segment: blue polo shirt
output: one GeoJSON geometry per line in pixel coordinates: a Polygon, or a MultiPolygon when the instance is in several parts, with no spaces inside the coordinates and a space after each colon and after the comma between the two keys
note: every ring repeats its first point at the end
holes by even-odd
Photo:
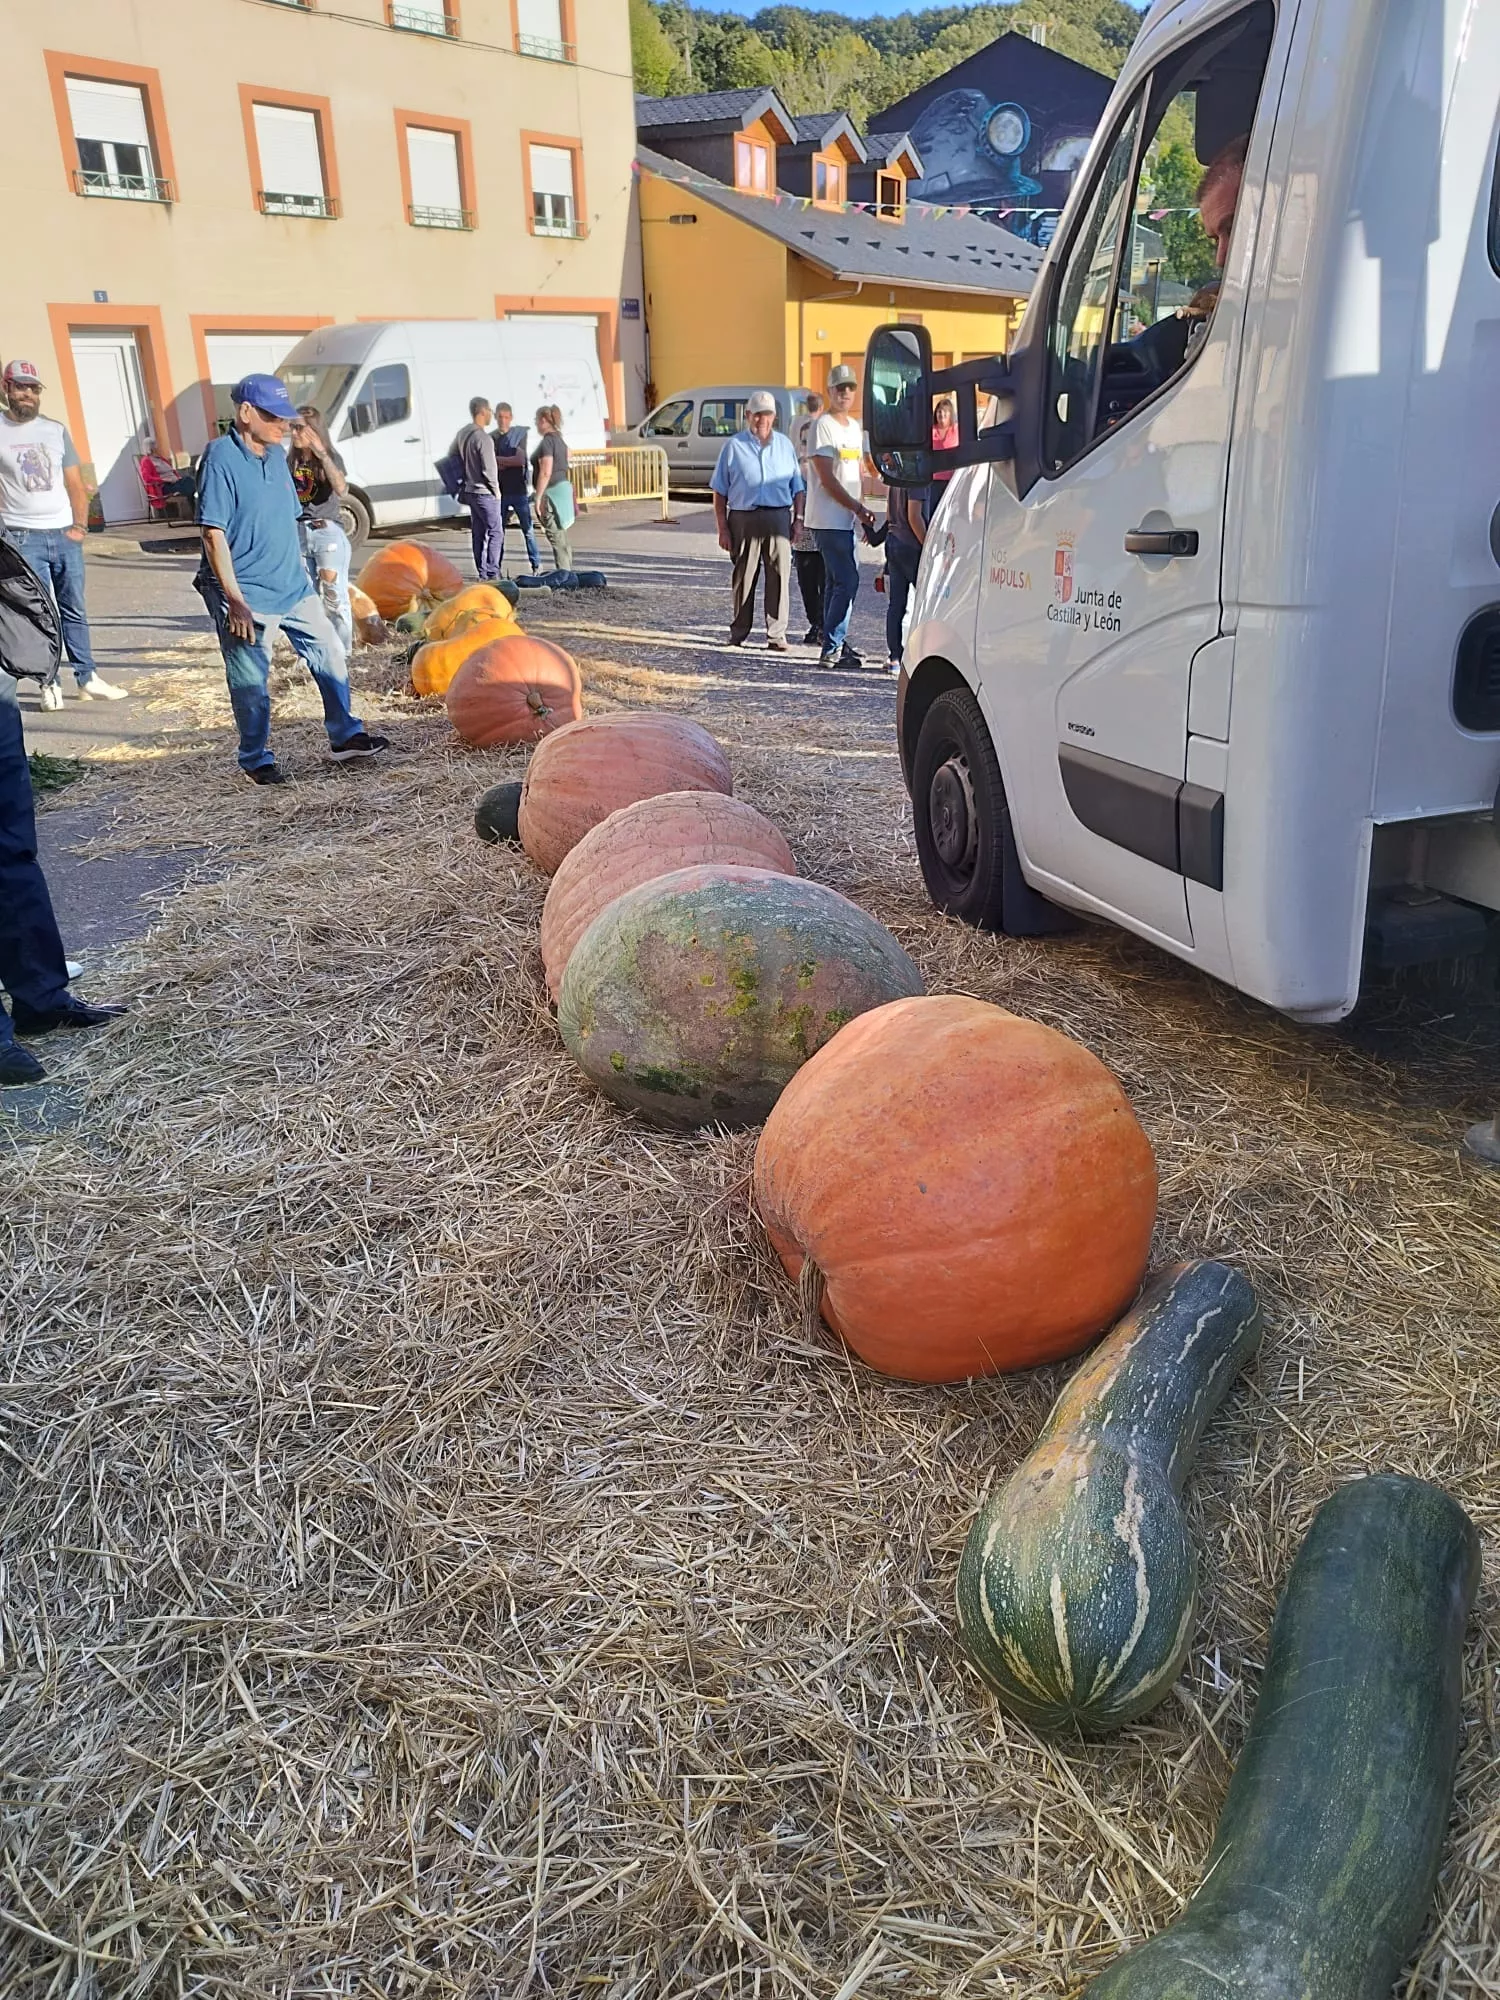
{"type": "Polygon", "coordinates": [[[762,508],[790,508],[795,496],[806,489],[794,446],[785,433],[774,430],[764,447],[748,428],[731,437],[723,446],[710,483],[713,491],[723,496],[731,512],[762,508]]]}
{"type": "Polygon", "coordinates": [[[286,453],[280,446],[269,446],[262,456],[252,451],[235,430],[214,439],[204,454],[198,475],[197,518],[200,526],[218,528],[225,533],[235,574],[247,606],[261,617],[283,616],[313,593],[303,557],[298,526],[299,505],[286,453]]]}

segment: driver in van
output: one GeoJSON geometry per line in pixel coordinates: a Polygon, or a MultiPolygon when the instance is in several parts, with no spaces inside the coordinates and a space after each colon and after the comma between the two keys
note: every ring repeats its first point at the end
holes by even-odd
{"type": "MultiPolygon", "coordinates": [[[[1142,361],[1154,384],[1164,384],[1183,367],[1205,333],[1217,300],[1220,281],[1216,277],[1199,288],[1185,306],[1122,345],[1142,361]]],[[[1221,272],[1226,264],[1248,149],[1248,133],[1231,140],[1208,165],[1198,188],[1197,200],[1202,227],[1215,246],[1215,261],[1221,272]]]]}

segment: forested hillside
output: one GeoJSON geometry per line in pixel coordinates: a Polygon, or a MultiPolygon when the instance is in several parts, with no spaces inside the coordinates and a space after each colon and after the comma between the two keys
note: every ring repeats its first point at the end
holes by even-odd
{"type": "Polygon", "coordinates": [[[693,8],[681,0],[630,0],[637,89],[655,95],[774,84],[791,112],[846,108],[862,126],[869,116],[980,49],[1008,30],[1044,29],[1048,45],[1111,76],[1117,74],[1140,25],[1140,15],[1123,0],[1020,0],[1014,5],[940,6],[872,20],[784,5],[768,7],[750,18],[693,8]]]}

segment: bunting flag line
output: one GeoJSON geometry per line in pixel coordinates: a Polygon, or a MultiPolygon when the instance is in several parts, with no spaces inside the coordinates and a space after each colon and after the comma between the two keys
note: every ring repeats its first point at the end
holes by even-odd
{"type": "MultiPolygon", "coordinates": [[[[1061,206],[1024,206],[974,203],[941,205],[908,198],[903,207],[909,212],[937,219],[978,217],[1002,222],[1008,217],[1061,216],[1061,206]]],[[[747,199],[770,200],[778,207],[803,211],[815,208],[849,214],[883,214],[885,205],[875,202],[843,202],[835,204],[777,190],[769,196],[746,196],[747,199]]],[[[632,176],[638,179],[646,170],[672,185],[713,197],[728,193],[744,196],[747,192],[709,178],[690,174],[663,173],[657,168],[646,169],[638,159],[631,160],[632,176]]],[[[1167,214],[1197,210],[1163,210],[1152,213],[1153,220],[1167,214]]]]}

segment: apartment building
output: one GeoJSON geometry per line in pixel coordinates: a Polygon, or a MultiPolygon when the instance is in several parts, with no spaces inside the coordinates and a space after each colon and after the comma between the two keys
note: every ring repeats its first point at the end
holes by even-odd
{"type": "Polygon", "coordinates": [[[272,368],[309,328],[359,320],[533,316],[590,323],[616,424],[641,414],[645,376],[638,237],[631,192],[635,138],[627,0],[55,0],[12,20],[6,37],[7,117],[0,131],[0,187],[5,195],[7,281],[0,295],[0,354],[34,359],[50,387],[43,406],[67,420],[96,480],[105,521],[135,520],[145,511],[134,458],[148,436],[172,453],[197,450],[227,412],[227,388],[246,371],[272,368]]]}

